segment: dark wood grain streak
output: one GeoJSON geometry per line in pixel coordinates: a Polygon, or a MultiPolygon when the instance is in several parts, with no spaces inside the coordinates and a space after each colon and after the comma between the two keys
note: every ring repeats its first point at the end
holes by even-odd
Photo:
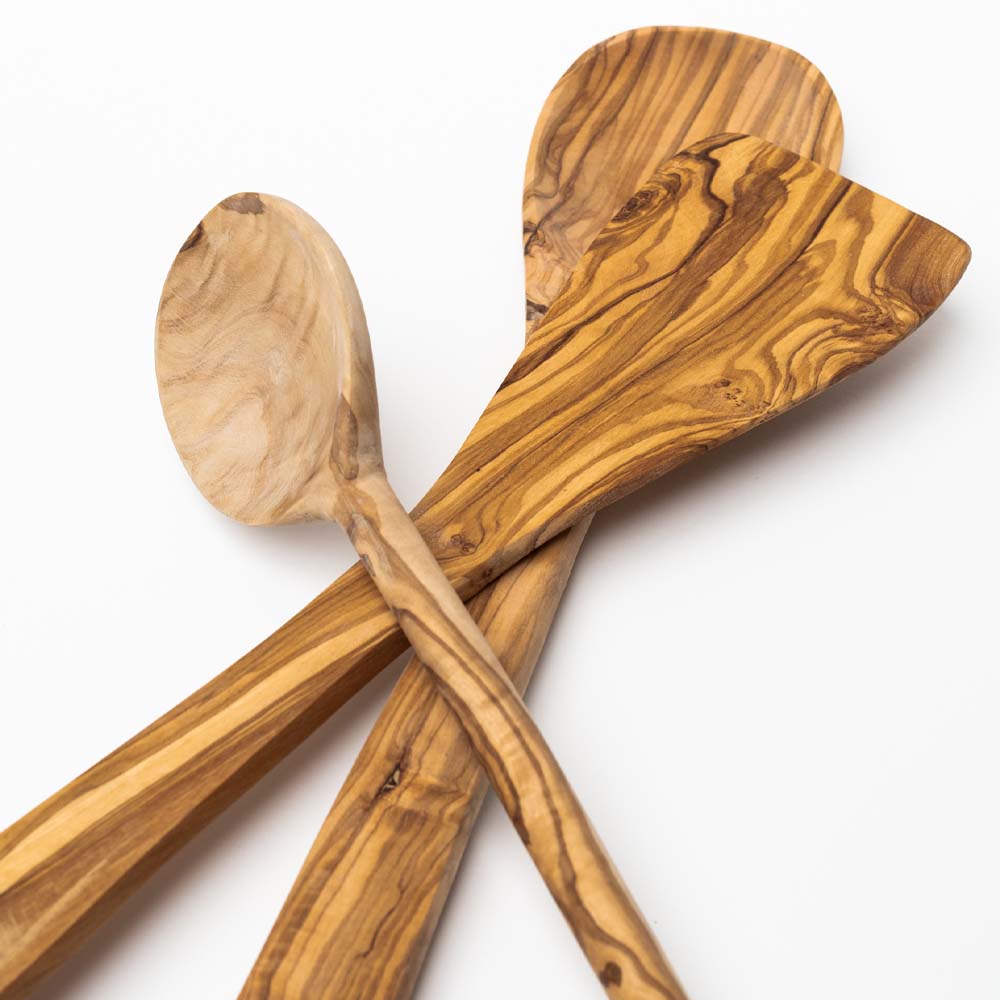
{"type": "MultiPolygon", "coordinates": [[[[488,784],[466,736],[415,658],[400,678],[319,833],[244,988],[243,997],[404,998],[410,996],[488,784]]],[[[551,269],[566,277],[593,236],[617,212],[634,211],[641,199],[632,198],[624,209],[614,199],[648,163],[657,163],[697,136],[689,134],[693,119],[709,132],[741,126],[733,105],[749,92],[768,109],[768,120],[754,119],[761,135],[836,168],[839,158],[839,112],[834,96],[817,70],[796,54],[757,39],[706,30],[649,29],[613,38],[588,51],[560,80],[539,119],[525,174],[525,286],[539,296],[554,296],[554,280],[544,280],[551,269]],[[761,62],[787,64],[780,88],[759,83],[761,62]],[[686,76],[708,59],[696,102],[687,102],[686,76]],[[623,120],[612,142],[626,132],[635,138],[627,150],[608,148],[609,127],[623,120]],[[531,216],[539,211],[539,191],[547,193],[544,230],[531,216]],[[583,167],[584,158],[606,164],[598,170],[583,167]],[[597,70],[605,74],[609,60],[615,68],[596,86],[597,70]],[[582,153],[565,157],[570,139],[582,153]],[[549,232],[548,253],[538,252],[549,232]],[[575,227],[576,241],[563,237],[575,227]]],[[[491,645],[520,689],[525,689],[589,520],[530,555],[469,604],[491,645]]],[[[532,301],[525,301],[529,333],[552,300],[532,301]]],[[[614,980],[613,970],[602,970],[602,980],[614,980]]]]}

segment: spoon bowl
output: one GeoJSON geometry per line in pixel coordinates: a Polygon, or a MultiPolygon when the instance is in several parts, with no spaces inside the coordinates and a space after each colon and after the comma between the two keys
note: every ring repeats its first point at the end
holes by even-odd
{"type": "Polygon", "coordinates": [[[276,524],[336,516],[332,505],[340,494],[334,469],[344,455],[337,446],[347,440],[364,467],[382,468],[374,369],[362,303],[344,257],[322,226],[291,202],[272,196],[244,193],[223,200],[199,223],[174,260],[159,308],[156,341],[156,372],[164,415],[182,461],[204,497],[225,514],[249,525],[276,524]]]}

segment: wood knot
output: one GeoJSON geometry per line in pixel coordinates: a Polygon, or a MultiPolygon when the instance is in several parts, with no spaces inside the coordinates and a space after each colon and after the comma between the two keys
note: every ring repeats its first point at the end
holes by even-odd
{"type": "Polygon", "coordinates": [[[620,966],[616,963],[608,961],[599,974],[599,980],[603,986],[621,986],[622,974],[620,966]]]}
{"type": "Polygon", "coordinates": [[[727,389],[723,394],[725,399],[733,403],[736,407],[740,407],[744,406],[746,401],[743,398],[744,392],[742,388],[738,386],[734,386],[727,389]]]}
{"type": "Polygon", "coordinates": [[[524,223],[522,230],[522,235],[524,242],[524,255],[527,257],[539,251],[543,251],[547,245],[547,240],[544,231],[541,230],[536,223],[524,223]]]}
{"type": "Polygon", "coordinates": [[[204,234],[204,227],[201,221],[198,224],[185,241],[181,247],[179,253],[182,253],[194,247],[202,238],[204,234]]]}
{"type": "Polygon", "coordinates": [[[253,214],[258,215],[264,213],[265,207],[259,194],[251,192],[247,192],[230,196],[220,203],[221,208],[243,214],[253,214]]]}
{"type": "Polygon", "coordinates": [[[534,302],[530,299],[526,299],[526,322],[532,322],[545,315],[548,310],[547,306],[534,302]]]}
{"type": "Polygon", "coordinates": [[[400,762],[386,779],[376,794],[376,798],[380,797],[398,787],[401,781],[402,775],[402,762],[400,762]]]}
{"type": "Polygon", "coordinates": [[[858,318],[865,326],[890,331],[894,330],[897,325],[896,320],[891,311],[881,304],[872,300],[868,300],[857,311],[858,318]]]}
{"type": "Polygon", "coordinates": [[[409,748],[407,746],[398,761],[393,765],[392,769],[374,796],[376,800],[398,788],[402,781],[404,773],[408,766],[409,748]]]}
{"type": "Polygon", "coordinates": [[[716,391],[722,398],[733,405],[738,408],[742,407],[747,404],[744,395],[744,389],[738,385],[734,385],[732,380],[728,378],[720,378],[711,383],[711,389],[716,391]]]}
{"type": "Polygon", "coordinates": [[[612,222],[621,222],[626,221],[646,208],[655,199],[655,191],[648,187],[642,189],[634,194],[618,212],[612,219],[612,222]]]}
{"type": "Polygon", "coordinates": [[[449,541],[450,546],[458,549],[464,554],[469,554],[475,551],[477,547],[475,543],[471,541],[461,533],[457,533],[452,535],[449,541]]]}

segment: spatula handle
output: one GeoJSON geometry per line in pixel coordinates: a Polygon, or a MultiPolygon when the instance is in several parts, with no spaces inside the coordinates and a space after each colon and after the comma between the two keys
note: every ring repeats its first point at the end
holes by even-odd
{"type": "Polygon", "coordinates": [[[0,998],[20,997],[182,845],[273,766],[406,647],[404,636],[362,566],[355,565],[283,627],[198,691],[0,834],[0,998]]]}
{"type": "Polygon", "coordinates": [[[677,978],[593,828],[556,759],[524,705],[517,690],[382,474],[374,471],[342,484],[346,498],[339,518],[417,655],[434,675],[441,693],[460,721],[492,785],[608,996],[641,1000],[681,1000],[685,996],[677,978]]]}

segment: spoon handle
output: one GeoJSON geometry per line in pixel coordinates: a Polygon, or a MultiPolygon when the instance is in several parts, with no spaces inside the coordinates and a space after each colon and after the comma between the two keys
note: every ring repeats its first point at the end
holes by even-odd
{"type": "Polygon", "coordinates": [[[339,516],[363,562],[420,659],[431,670],[444,697],[461,722],[499,798],[609,997],[681,1000],[685,995],[667,960],[592,827],[573,790],[512,682],[382,473],[373,472],[343,483],[344,506],[339,516]]]}
{"type": "MultiPolygon", "coordinates": [[[[423,962],[488,787],[487,778],[458,719],[438,692],[434,676],[412,656],[381,712],[317,836],[240,994],[240,1000],[335,1000],[347,996],[405,1000],[413,994],[423,962]]],[[[590,521],[589,517],[515,565],[467,604],[471,614],[522,694],[530,681],[590,521]]]]}

